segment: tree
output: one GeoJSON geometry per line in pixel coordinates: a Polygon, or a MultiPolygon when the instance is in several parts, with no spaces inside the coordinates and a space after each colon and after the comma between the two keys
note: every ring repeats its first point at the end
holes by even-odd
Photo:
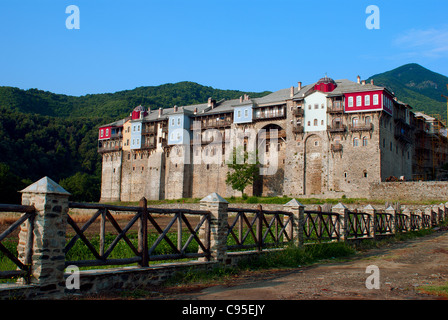
{"type": "Polygon", "coordinates": [[[241,148],[234,148],[232,154],[232,158],[228,166],[232,171],[227,172],[226,183],[232,186],[232,189],[239,191],[244,195],[244,189],[249,185],[253,184],[259,175],[259,165],[258,158],[256,153],[249,153],[241,148]]]}

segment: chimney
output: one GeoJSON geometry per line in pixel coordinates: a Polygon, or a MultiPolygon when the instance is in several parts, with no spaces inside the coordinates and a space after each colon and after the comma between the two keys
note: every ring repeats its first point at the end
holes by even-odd
{"type": "Polygon", "coordinates": [[[302,88],[302,82],[298,82],[298,90],[299,92],[302,88]]]}
{"type": "Polygon", "coordinates": [[[161,117],[163,114],[163,108],[159,108],[158,113],[158,117],[161,117]]]}
{"type": "Polygon", "coordinates": [[[240,103],[244,102],[243,101],[243,96],[240,96],[240,103]]]}
{"type": "Polygon", "coordinates": [[[365,85],[366,83],[366,81],[364,80],[362,80],[362,85],[365,85]]]}
{"type": "Polygon", "coordinates": [[[178,111],[178,107],[176,104],[174,107],[174,112],[176,113],[178,111]]]}
{"type": "Polygon", "coordinates": [[[292,98],[294,95],[294,88],[295,87],[291,86],[290,91],[290,97],[292,98]]]}
{"type": "Polygon", "coordinates": [[[198,110],[198,109],[196,106],[194,109],[194,114],[197,114],[198,110]]]}
{"type": "Polygon", "coordinates": [[[358,74],[357,79],[357,83],[360,84],[361,80],[360,76],[358,74]]]}
{"type": "Polygon", "coordinates": [[[374,86],[374,80],[372,78],[370,82],[372,86],[373,84],[374,86]]]}
{"type": "Polygon", "coordinates": [[[212,99],[210,96],[208,99],[208,107],[212,107],[212,99]]]}

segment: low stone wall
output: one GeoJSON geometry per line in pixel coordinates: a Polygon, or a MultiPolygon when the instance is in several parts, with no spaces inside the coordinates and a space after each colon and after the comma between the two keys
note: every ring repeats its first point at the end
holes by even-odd
{"type": "Polygon", "coordinates": [[[436,200],[444,202],[448,197],[448,181],[406,181],[404,182],[388,182],[372,183],[370,189],[370,199],[397,200],[411,200],[415,201],[432,200],[436,200]]]}

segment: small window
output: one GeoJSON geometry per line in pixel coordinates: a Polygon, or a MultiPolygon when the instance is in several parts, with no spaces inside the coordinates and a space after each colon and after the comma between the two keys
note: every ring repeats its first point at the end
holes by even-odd
{"type": "Polygon", "coordinates": [[[359,139],[358,138],[354,138],[353,141],[353,145],[354,147],[358,147],[359,145],[359,139]]]}
{"type": "Polygon", "coordinates": [[[175,125],[174,118],[172,118],[171,121],[171,125],[174,126],[175,125]]]}
{"type": "Polygon", "coordinates": [[[357,96],[356,99],[356,106],[358,107],[362,106],[362,98],[361,96],[357,96]]]}
{"type": "Polygon", "coordinates": [[[180,126],[181,120],[179,117],[177,120],[177,125],[180,126]]]}
{"type": "Polygon", "coordinates": [[[364,171],[363,173],[363,177],[366,178],[367,178],[367,171],[364,171]]]}
{"type": "Polygon", "coordinates": [[[374,94],[373,97],[373,105],[378,105],[379,103],[379,96],[378,94],[374,94]]]}
{"type": "Polygon", "coordinates": [[[311,110],[311,105],[308,105],[308,109],[311,110]]]}
{"type": "Polygon", "coordinates": [[[367,146],[368,144],[368,142],[367,137],[363,137],[362,140],[362,146],[367,146]]]}
{"type": "Polygon", "coordinates": [[[316,119],[314,119],[314,126],[317,126],[318,124],[318,120],[316,119]]]}
{"type": "Polygon", "coordinates": [[[353,107],[353,97],[351,96],[352,97],[348,97],[348,107],[353,107]]]}
{"type": "Polygon", "coordinates": [[[390,151],[392,151],[392,150],[393,145],[391,141],[390,143],[390,151]]]}
{"type": "Polygon", "coordinates": [[[309,120],[307,123],[307,126],[311,126],[311,122],[309,120]]]}
{"type": "Polygon", "coordinates": [[[319,141],[314,141],[314,146],[319,146],[319,141]]]}
{"type": "Polygon", "coordinates": [[[239,109],[237,112],[237,117],[240,118],[241,116],[241,112],[239,109]]]}
{"type": "Polygon", "coordinates": [[[248,117],[248,111],[246,108],[244,111],[244,116],[247,117],[248,117]]]}
{"type": "Polygon", "coordinates": [[[321,125],[324,125],[324,120],[321,120],[321,125]]]}
{"type": "Polygon", "coordinates": [[[318,103],[317,105],[316,103],[314,106],[314,109],[318,109],[319,107],[318,103]]]}
{"type": "Polygon", "coordinates": [[[366,95],[364,98],[364,102],[365,106],[370,106],[370,95],[366,95]]]}

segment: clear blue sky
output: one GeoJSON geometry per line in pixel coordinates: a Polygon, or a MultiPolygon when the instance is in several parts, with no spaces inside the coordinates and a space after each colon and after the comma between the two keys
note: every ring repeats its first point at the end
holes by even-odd
{"type": "Polygon", "coordinates": [[[347,78],[355,81],[358,74],[364,79],[407,63],[416,62],[433,71],[448,75],[448,0],[407,1],[399,0],[269,0],[121,0],[1,0],[0,5],[0,85],[26,89],[33,88],[71,95],[111,92],[180,81],[192,81],[217,88],[250,91],[276,90],[289,87],[301,81],[305,84],[314,82],[326,74],[335,79],[347,78]],[[380,8],[380,30],[368,30],[365,25],[367,6],[374,4],[380,8]],[[68,5],[77,5],[80,11],[80,30],[70,30],[65,27],[68,15],[65,11],[68,5]]]}

